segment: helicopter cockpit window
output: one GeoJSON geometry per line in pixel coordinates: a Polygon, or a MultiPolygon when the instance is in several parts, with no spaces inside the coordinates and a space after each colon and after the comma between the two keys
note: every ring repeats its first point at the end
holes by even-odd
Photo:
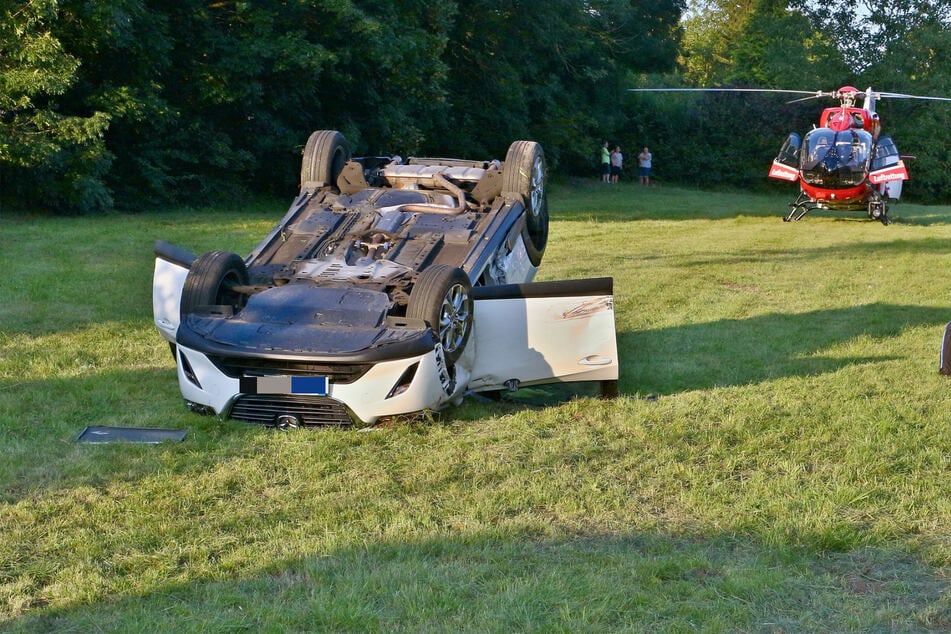
{"type": "Polygon", "coordinates": [[[828,128],[819,128],[811,131],[805,136],[802,151],[802,176],[804,181],[811,185],[832,188],[854,187],[864,182],[872,144],[872,136],[864,130],[850,129],[835,131],[828,128]]]}
{"type": "Polygon", "coordinates": [[[811,169],[826,158],[835,144],[835,132],[827,128],[820,128],[807,133],[803,150],[804,154],[803,159],[803,169],[811,169]]]}

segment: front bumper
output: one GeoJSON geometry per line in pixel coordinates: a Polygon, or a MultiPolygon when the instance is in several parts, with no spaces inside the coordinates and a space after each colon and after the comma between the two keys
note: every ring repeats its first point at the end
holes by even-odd
{"type": "Polygon", "coordinates": [[[313,382],[291,381],[291,377],[305,375],[265,374],[235,376],[227,372],[222,360],[179,344],[176,348],[178,381],[183,396],[191,405],[209,409],[218,416],[275,426],[373,424],[381,417],[429,409],[439,409],[461,396],[462,387],[468,382],[457,374],[465,371],[461,366],[447,367],[439,347],[418,356],[373,363],[355,372],[350,365],[340,366],[343,372],[335,376],[333,364],[322,364],[330,370],[322,393],[300,391],[294,383],[312,386],[313,382]],[[256,381],[267,388],[242,391],[256,381]],[[289,389],[273,389],[283,384],[289,389]]]}

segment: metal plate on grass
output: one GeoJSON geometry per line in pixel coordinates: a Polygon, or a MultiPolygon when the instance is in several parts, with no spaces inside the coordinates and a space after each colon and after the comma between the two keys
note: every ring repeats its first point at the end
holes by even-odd
{"type": "Polygon", "coordinates": [[[76,440],[80,442],[98,444],[121,442],[156,444],[171,441],[183,441],[187,433],[187,430],[154,428],[114,427],[110,426],[87,426],[79,435],[76,440]]]}

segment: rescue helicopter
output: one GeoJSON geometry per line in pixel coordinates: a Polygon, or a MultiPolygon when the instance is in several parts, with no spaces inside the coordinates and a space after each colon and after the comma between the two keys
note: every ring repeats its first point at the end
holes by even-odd
{"type": "Polygon", "coordinates": [[[875,110],[876,100],[884,96],[898,96],[890,93],[875,93],[870,87],[863,93],[850,85],[829,93],[817,92],[816,97],[828,96],[840,100],[840,106],[825,108],[820,116],[818,125],[803,137],[791,132],[767,173],[770,178],[800,183],[800,192],[784,221],[801,220],[812,208],[850,211],[866,209],[869,218],[888,224],[888,199],[900,199],[903,181],[909,178],[907,168],[891,136],[880,134],[881,122],[875,110]],[[863,107],[856,107],[856,98],[864,97],[863,107]]]}
{"type": "Polygon", "coordinates": [[[809,96],[788,102],[792,103],[819,98],[837,98],[841,105],[825,108],[820,115],[818,125],[804,135],[790,133],[768,170],[768,178],[800,183],[800,192],[783,221],[798,221],[815,208],[845,211],[867,211],[868,217],[889,225],[888,201],[900,199],[903,181],[910,178],[903,157],[890,135],[881,135],[881,121],[876,111],[876,102],[883,98],[902,98],[951,101],[949,98],[921,96],[875,91],[870,87],[863,91],[849,85],[833,91],[817,91],[729,88],[666,88],[628,89],[633,92],[711,92],[759,92],[804,94],[809,96]],[[857,100],[863,98],[863,106],[856,106],[857,100]]]}

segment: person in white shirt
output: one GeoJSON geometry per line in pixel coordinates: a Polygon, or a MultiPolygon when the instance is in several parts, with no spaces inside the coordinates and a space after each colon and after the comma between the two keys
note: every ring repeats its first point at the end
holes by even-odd
{"type": "Polygon", "coordinates": [[[611,165],[611,183],[618,183],[622,172],[623,164],[623,157],[620,146],[616,146],[610,155],[611,165]]]}
{"type": "Polygon", "coordinates": [[[641,184],[646,185],[650,185],[650,177],[652,166],[652,154],[646,145],[638,156],[639,174],[641,184]]]}

